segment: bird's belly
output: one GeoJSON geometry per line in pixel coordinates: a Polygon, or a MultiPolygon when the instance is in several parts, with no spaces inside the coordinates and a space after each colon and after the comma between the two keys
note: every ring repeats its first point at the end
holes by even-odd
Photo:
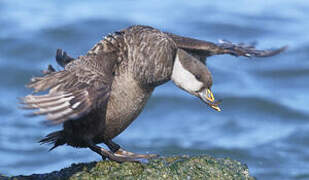
{"type": "Polygon", "coordinates": [[[129,76],[116,76],[113,82],[111,94],[109,100],[107,107],[106,118],[104,132],[104,139],[111,139],[118,135],[130,125],[140,113],[143,109],[153,90],[154,89],[148,89],[148,90],[140,88],[136,81],[127,77],[129,76]]]}

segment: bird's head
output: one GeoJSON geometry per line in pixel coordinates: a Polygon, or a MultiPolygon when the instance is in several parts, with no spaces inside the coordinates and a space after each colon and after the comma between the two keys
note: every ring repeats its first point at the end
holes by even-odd
{"type": "Polygon", "coordinates": [[[195,96],[199,97],[203,101],[211,107],[217,111],[221,111],[211,91],[212,81],[212,77],[210,72],[205,65],[194,57],[189,54],[185,51],[181,49],[178,49],[174,63],[173,70],[171,78],[176,85],[180,88],[195,96]]]}

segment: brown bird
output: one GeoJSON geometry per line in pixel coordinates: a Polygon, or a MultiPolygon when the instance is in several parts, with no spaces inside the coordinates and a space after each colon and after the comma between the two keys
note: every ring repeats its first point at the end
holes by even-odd
{"type": "Polygon", "coordinates": [[[206,66],[205,61],[208,56],[223,54],[229,54],[234,56],[257,57],[271,56],[282,52],[286,47],[274,50],[256,50],[255,47],[242,44],[236,44],[226,41],[221,41],[217,44],[209,42],[180,36],[147,26],[136,25],[110,34],[96,44],[85,56],[81,56],[76,59],[69,56],[61,50],[57,50],[56,60],[64,69],[57,72],[51,65],[43,76],[32,78],[28,86],[36,92],[49,90],[47,94],[43,95],[31,94],[21,99],[25,109],[37,109],[33,115],[45,115],[48,123],[53,124],[63,123],[63,129],[49,134],[39,142],[53,144],[52,149],[65,144],[80,148],[89,148],[105,158],[120,162],[129,161],[135,161],[140,158],[151,158],[157,156],[152,154],[137,154],[126,151],[112,140],[131,124],[143,109],[147,101],[156,87],[172,79],[177,86],[191,94],[198,97],[215,110],[221,111],[211,91],[212,77],[206,66]],[[110,151],[96,145],[102,143],[107,145],[110,151]]]}

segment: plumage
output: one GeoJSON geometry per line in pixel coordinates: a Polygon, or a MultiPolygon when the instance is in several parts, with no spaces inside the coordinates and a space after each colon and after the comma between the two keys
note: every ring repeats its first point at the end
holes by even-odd
{"type": "Polygon", "coordinates": [[[55,144],[52,149],[60,145],[66,144],[76,147],[87,147],[104,157],[121,162],[152,157],[152,155],[139,155],[125,151],[111,140],[130,125],[143,109],[154,88],[172,79],[178,86],[193,95],[197,96],[213,108],[219,111],[220,109],[211,92],[212,80],[211,74],[204,63],[206,57],[218,54],[230,54],[236,56],[256,56],[260,57],[274,55],[284,50],[284,48],[272,51],[265,51],[257,50],[253,47],[240,44],[235,44],[225,41],[218,44],[175,35],[170,33],[164,32],[151,27],[138,25],[110,34],[100,41],[84,56],[73,58],[59,48],[56,52],[56,62],[65,69],[57,71],[51,66],[44,72],[44,76],[32,78],[27,87],[33,88],[34,92],[47,91],[47,94],[41,95],[32,94],[22,98],[25,109],[35,109],[34,115],[45,115],[48,123],[53,124],[63,123],[63,130],[51,133],[39,142],[55,144]],[[97,146],[98,143],[104,143],[110,148],[111,152],[97,146]]]}
{"type": "Polygon", "coordinates": [[[166,32],[175,42],[176,43],[178,48],[181,48],[185,50],[193,55],[199,57],[197,58],[203,61],[206,57],[214,55],[227,54],[229,54],[238,57],[238,56],[253,57],[267,57],[272,56],[278,54],[286,49],[287,49],[287,45],[277,49],[261,50],[259,50],[255,49],[254,45],[247,45],[243,43],[236,44],[225,40],[219,40],[219,43],[216,44],[211,42],[195,39],[193,38],[183,37],[170,33],[166,32]]]}

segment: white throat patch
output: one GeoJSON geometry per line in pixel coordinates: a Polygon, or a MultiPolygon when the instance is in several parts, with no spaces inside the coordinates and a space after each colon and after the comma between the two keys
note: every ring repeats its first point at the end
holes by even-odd
{"type": "Polygon", "coordinates": [[[196,91],[200,90],[203,86],[203,83],[197,80],[193,74],[189,71],[184,68],[179,59],[178,55],[176,55],[171,78],[175,84],[179,87],[192,94],[196,91]]]}

